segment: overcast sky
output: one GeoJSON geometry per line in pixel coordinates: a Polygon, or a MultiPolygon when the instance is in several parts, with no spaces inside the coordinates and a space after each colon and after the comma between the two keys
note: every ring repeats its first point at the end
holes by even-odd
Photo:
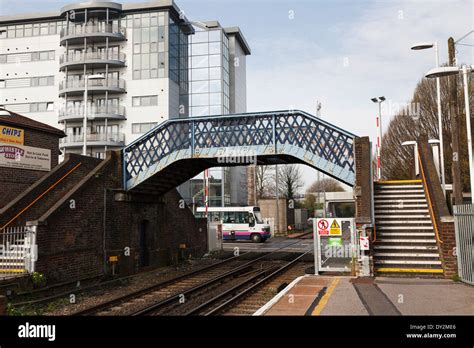
{"type": "MultiPolygon", "coordinates": [[[[330,122],[361,136],[367,135],[374,139],[376,133],[375,122],[377,106],[370,101],[371,97],[384,95],[387,99],[383,112],[384,123],[397,112],[398,106],[409,101],[415,86],[424,73],[435,65],[434,50],[410,51],[411,44],[421,41],[439,41],[441,62],[447,60],[447,39],[451,36],[457,39],[474,29],[474,0],[362,1],[346,0],[178,0],[176,2],[190,20],[219,20],[223,26],[239,26],[252,49],[252,55],[247,58],[247,77],[248,111],[260,111],[286,109],[300,109],[315,114],[317,99],[322,103],[322,117],[330,122]]],[[[73,1],[45,0],[0,0],[1,15],[54,10],[73,1]]],[[[469,46],[458,46],[457,54],[459,61],[474,65],[474,49],[469,46]]],[[[315,177],[315,171],[306,167],[304,171],[307,186],[315,177]]],[[[474,44],[473,34],[462,43],[474,44]]]]}

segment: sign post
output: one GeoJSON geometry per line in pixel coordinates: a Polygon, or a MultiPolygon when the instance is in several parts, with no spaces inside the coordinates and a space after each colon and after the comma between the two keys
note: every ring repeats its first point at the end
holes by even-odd
{"type": "Polygon", "coordinates": [[[318,255],[319,249],[319,245],[318,240],[319,242],[319,237],[318,233],[319,233],[317,226],[317,219],[313,219],[313,234],[314,254],[314,273],[315,275],[319,275],[319,253],[318,255]]]}

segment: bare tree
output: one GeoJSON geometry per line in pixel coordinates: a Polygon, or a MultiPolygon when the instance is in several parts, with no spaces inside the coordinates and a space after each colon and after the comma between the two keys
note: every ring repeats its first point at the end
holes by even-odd
{"type": "Polygon", "coordinates": [[[329,192],[336,192],[345,191],[343,187],[339,182],[334,179],[330,178],[325,178],[318,181],[314,181],[307,189],[306,191],[307,193],[311,192],[311,193],[324,191],[329,192]]]}
{"type": "MultiPolygon", "coordinates": [[[[438,117],[436,93],[436,81],[432,79],[422,79],[417,85],[410,103],[411,108],[405,108],[399,111],[390,121],[387,129],[382,138],[382,157],[383,175],[385,179],[407,179],[414,170],[414,156],[412,148],[400,146],[404,141],[417,140],[420,134],[426,134],[431,139],[438,139],[438,117]]],[[[452,152],[451,125],[451,117],[449,113],[448,103],[444,102],[442,106],[442,121],[444,144],[446,182],[451,184],[452,152]]],[[[464,191],[469,188],[467,146],[461,146],[460,159],[464,191]]],[[[458,84],[458,108],[457,113],[465,121],[464,108],[464,99],[462,95],[461,84],[458,84]]],[[[448,79],[441,78],[441,99],[445,101],[449,99],[448,79]]],[[[466,127],[465,122],[460,122],[461,135],[460,144],[467,144],[466,137],[466,127]]],[[[470,96],[474,95],[474,89],[471,82],[470,96]]]]}
{"type": "Polygon", "coordinates": [[[290,164],[279,166],[279,172],[278,176],[279,180],[279,186],[278,184],[280,194],[288,199],[292,199],[297,195],[299,191],[304,185],[300,168],[298,165],[290,164]]]}
{"type": "Polygon", "coordinates": [[[273,185],[273,177],[269,166],[260,165],[256,167],[256,183],[257,199],[266,198],[272,196],[271,192],[273,185]]]}

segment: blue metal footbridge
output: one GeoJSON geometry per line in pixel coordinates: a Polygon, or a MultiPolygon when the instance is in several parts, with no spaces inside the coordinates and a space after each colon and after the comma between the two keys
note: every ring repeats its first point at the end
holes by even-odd
{"type": "Polygon", "coordinates": [[[152,189],[156,192],[164,193],[192,178],[207,168],[253,164],[264,165],[297,163],[306,164],[352,187],[355,181],[355,159],[353,146],[355,135],[315,116],[299,110],[265,112],[171,119],[160,124],[127,146],[122,150],[124,189],[129,190],[147,192],[152,189]]]}

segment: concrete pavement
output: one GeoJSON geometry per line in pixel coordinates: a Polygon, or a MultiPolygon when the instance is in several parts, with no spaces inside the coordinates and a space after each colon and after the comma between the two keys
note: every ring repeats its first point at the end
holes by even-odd
{"type": "Polygon", "coordinates": [[[307,275],[297,279],[257,312],[256,315],[412,315],[474,315],[474,287],[466,284],[445,279],[393,278],[382,277],[374,279],[332,276],[319,276],[307,275]]]}

